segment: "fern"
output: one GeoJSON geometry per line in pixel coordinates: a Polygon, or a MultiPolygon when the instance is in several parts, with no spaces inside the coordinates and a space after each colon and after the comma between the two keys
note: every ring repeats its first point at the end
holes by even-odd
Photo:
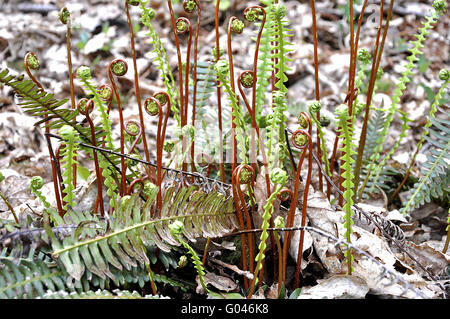
{"type": "MultiPolygon", "coordinates": [[[[146,246],[157,246],[163,251],[171,251],[171,245],[179,245],[178,241],[168,232],[168,225],[175,220],[183,220],[185,227],[183,234],[189,239],[194,240],[197,236],[212,237],[219,236],[238,224],[235,219],[232,199],[226,197],[215,190],[208,194],[200,190],[196,186],[186,187],[169,186],[163,191],[163,204],[160,217],[156,219],[150,218],[150,211],[158,189],[154,189],[148,200],[142,206],[138,193],[132,195],[115,208],[121,210],[115,212],[115,217],[110,220],[108,225],[109,229],[106,233],[96,232],[79,240],[73,236],[64,238],[62,242],[54,240],[52,244],[54,249],[53,256],[57,256],[69,274],[78,281],[87,268],[103,278],[107,276],[114,280],[114,276],[110,269],[110,264],[119,270],[125,267],[133,266],[139,263],[144,264],[149,262],[148,257],[141,245],[140,240],[146,246]]],[[[105,223],[100,223],[100,228],[106,229],[105,223]]]]}
{"type": "MultiPolygon", "coordinates": [[[[344,235],[348,243],[351,243],[351,238],[353,221],[352,219],[353,213],[352,206],[354,203],[353,199],[354,191],[354,177],[352,165],[354,161],[353,157],[356,153],[355,148],[356,146],[353,142],[353,130],[355,119],[355,114],[351,115],[349,120],[348,108],[346,104],[342,104],[335,110],[339,118],[341,136],[343,145],[341,149],[342,155],[340,159],[343,162],[341,167],[342,171],[341,176],[343,180],[342,185],[344,189],[343,197],[345,202],[342,208],[345,214],[344,219],[345,219],[344,226],[346,230],[344,235]]],[[[353,258],[350,247],[343,253],[347,260],[348,270],[348,274],[352,274],[352,266],[353,258]]]]}
{"type": "Polygon", "coordinates": [[[247,152],[248,154],[248,147],[246,143],[244,134],[245,132],[245,121],[242,112],[241,107],[239,104],[238,98],[231,88],[229,76],[230,70],[227,62],[223,60],[219,60],[215,65],[215,69],[218,76],[220,82],[219,86],[224,87],[228,95],[228,98],[232,107],[232,114],[234,117],[233,121],[236,126],[235,132],[236,136],[238,153],[240,158],[240,162],[244,164],[248,163],[247,152]]]}
{"type": "Polygon", "coordinates": [[[433,198],[442,200],[448,204],[450,187],[450,171],[449,167],[450,155],[450,128],[449,113],[442,110],[447,119],[433,118],[428,118],[433,127],[427,129],[430,136],[424,135],[425,139],[432,147],[427,156],[427,161],[422,164],[422,178],[416,183],[411,191],[411,195],[402,210],[405,213],[428,202],[431,202],[433,198]]]}
{"type": "MultiPolygon", "coordinates": [[[[274,22],[273,19],[273,15],[267,14],[266,19],[265,25],[261,36],[259,53],[258,54],[257,80],[256,89],[256,116],[257,120],[260,118],[262,111],[263,106],[265,105],[267,88],[269,84],[269,80],[273,69],[272,57],[273,53],[272,36],[272,31],[274,22]]],[[[265,11],[270,13],[273,9],[273,0],[260,1],[266,6],[265,11]]],[[[260,26],[259,24],[255,23],[255,25],[260,26]]]]}
{"type": "Polygon", "coordinates": [[[54,291],[66,289],[64,273],[53,265],[38,259],[15,259],[8,257],[0,257],[0,265],[3,265],[0,269],[0,298],[5,299],[22,298],[34,298],[37,296],[42,295],[47,291],[54,291]]]}
{"type": "Polygon", "coordinates": [[[70,126],[63,126],[59,131],[59,133],[62,137],[64,141],[64,147],[61,152],[62,161],[61,159],[63,174],[62,172],[64,186],[63,193],[66,194],[63,198],[64,202],[66,203],[64,207],[67,210],[70,205],[73,209],[75,196],[73,192],[75,187],[73,181],[73,165],[78,163],[76,160],[76,153],[79,149],[78,144],[78,137],[75,130],[70,126]]]}
{"type": "MultiPolygon", "coordinates": [[[[44,125],[55,130],[60,129],[63,125],[67,125],[71,126],[80,134],[80,138],[87,143],[91,144],[90,133],[89,128],[85,128],[80,125],[75,123],[74,120],[79,113],[75,110],[67,109],[61,107],[67,103],[68,99],[58,100],[54,98],[54,94],[48,93],[46,91],[39,88],[30,80],[26,80],[23,76],[17,76],[11,75],[9,69],[2,69],[0,72],[0,83],[4,84],[10,87],[21,97],[21,101],[19,104],[28,115],[42,118],[46,115],[48,115],[48,119],[42,119],[35,123],[35,125],[40,125],[46,122],[49,123],[44,125]]],[[[98,139],[102,138],[104,134],[100,128],[96,132],[96,136],[98,139]]]]}
{"type": "Polygon", "coordinates": [[[184,229],[184,225],[182,221],[178,220],[169,225],[170,232],[179,243],[186,249],[187,249],[193,261],[195,267],[198,274],[199,280],[202,287],[206,293],[209,293],[209,289],[208,289],[204,280],[205,272],[202,263],[200,259],[194,250],[186,241],[181,238],[181,234],[184,229]]]}
{"type": "MultiPolygon", "coordinates": [[[[433,3],[433,8],[431,11],[429,16],[425,16],[426,21],[422,21],[423,27],[419,29],[419,34],[415,35],[417,40],[411,42],[414,46],[409,50],[411,54],[408,58],[409,63],[406,65],[398,84],[393,94],[391,106],[387,109],[388,115],[382,135],[382,143],[378,145],[376,152],[380,153],[383,145],[387,137],[388,130],[393,120],[394,114],[399,111],[399,104],[407,83],[411,82],[412,71],[415,66],[415,62],[419,60],[419,56],[423,54],[420,50],[424,45],[425,38],[438,20],[443,11],[442,7],[440,7],[435,3],[443,3],[443,1],[438,0],[433,3]]],[[[388,160],[395,152],[406,135],[407,130],[410,128],[408,124],[410,121],[405,112],[401,112],[401,133],[395,144],[378,164],[372,163],[374,168],[370,174],[375,174],[374,183],[376,183],[380,175],[381,170],[386,164],[388,160]]]]}
{"type": "MultiPolygon", "coordinates": [[[[86,89],[93,95],[93,99],[96,105],[99,109],[101,121],[103,128],[106,133],[105,138],[106,145],[110,150],[114,149],[112,134],[112,123],[109,117],[107,109],[105,105],[98,92],[90,81],[91,78],[90,71],[87,67],[80,67],[77,71],[77,75],[83,84],[86,89]]],[[[104,183],[107,188],[107,194],[110,198],[110,206],[114,207],[117,196],[117,192],[118,186],[115,181],[113,177],[113,173],[110,167],[109,163],[111,160],[107,161],[108,159],[104,153],[100,152],[99,161],[99,165],[102,170],[102,175],[104,178],[104,183]]]]}
{"type": "Polygon", "coordinates": [[[176,89],[176,85],[168,60],[166,52],[159,36],[154,29],[150,21],[154,18],[155,13],[153,9],[144,7],[150,2],[148,1],[139,0],[142,13],[140,21],[147,27],[149,31],[146,35],[151,37],[153,46],[153,51],[156,55],[153,61],[157,68],[161,73],[163,80],[164,85],[166,86],[167,92],[170,98],[171,105],[171,109],[174,113],[174,117],[180,125],[179,110],[176,103],[177,101],[179,106],[181,103],[178,90],[176,89]],[[174,92],[176,93],[176,97],[174,97],[174,92]]]}

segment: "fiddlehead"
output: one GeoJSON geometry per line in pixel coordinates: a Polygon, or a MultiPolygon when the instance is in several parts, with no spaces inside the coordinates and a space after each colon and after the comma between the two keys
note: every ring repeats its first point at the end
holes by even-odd
{"type": "MultiPolygon", "coordinates": [[[[77,107],[78,111],[82,114],[84,114],[89,124],[90,130],[91,132],[92,144],[95,148],[97,146],[96,141],[95,131],[95,127],[90,115],[94,107],[94,101],[92,100],[82,99],[78,102],[77,107]]],[[[94,148],[93,152],[94,162],[96,175],[97,185],[97,198],[96,202],[94,209],[94,213],[97,213],[97,206],[98,208],[97,202],[100,206],[100,212],[103,217],[104,215],[104,206],[102,192],[103,182],[103,178],[101,172],[97,152],[94,148]]]]}
{"type": "MultiPolygon", "coordinates": [[[[120,151],[123,155],[125,153],[124,146],[124,134],[123,136],[124,128],[124,122],[122,109],[120,97],[117,88],[116,84],[113,78],[113,74],[118,77],[123,76],[127,73],[128,67],[126,62],[120,59],[115,59],[109,64],[108,73],[109,79],[111,83],[112,88],[115,95],[118,106],[119,113],[120,131],[120,151]]],[[[123,195],[125,194],[126,186],[126,172],[125,161],[124,157],[121,157],[121,168],[122,174],[121,181],[120,194],[123,195]]]]}
{"type": "MultiPolygon", "coordinates": [[[[385,140],[386,140],[389,128],[393,120],[395,113],[399,111],[399,105],[407,84],[411,81],[412,71],[415,67],[415,62],[419,61],[419,56],[424,53],[419,50],[424,46],[423,43],[433,27],[445,10],[445,1],[441,0],[435,0],[432,5],[433,9],[431,11],[429,16],[425,16],[425,21],[422,22],[423,27],[419,29],[419,34],[415,34],[416,40],[411,42],[414,46],[409,50],[411,54],[408,58],[408,62],[397,85],[392,98],[392,104],[387,110],[388,115],[382,135],[382,141],[378,146],[379,151],[376,154],[380,153],[385,140]]],[[[407,130],[410,128],[408,123],[410,120],[405,112],[401,112],[401,118],[402,122],[400,135],[395,144],[383,158],[383,159],[376,164],[376,157],[372,164],[374,168],[369,175],[374,175],[374,182],[370,192],[374,192],[374,187],[379,177],[381,170],[385,165],[388,159],[392,156],[399,146],[401,142],[406,135],[407,130]]]]}
{"type": "Polygon", "coordinates": [[[255,286],[256,281],[258,277],[258,273],[262,268],[262,263],[265,257],[265,251],[267,247],[266,243],[269,236],[269,234],[267,230],[270,226],[270,220],[271,220],[274,208],[273,207],[273,203],[288,180],[288,176],[286,172],[280,168],[275,168],[270,174],[270,178],[275,186],[273,191],[269,197],[264,207],[263,222],[261,227],[262,231],[260,238],[260,243],[258,247],[258,253],[255,259],[257,262],[253,279],[250,292],[248,298],[250,298],[253,293],[255,286]]]}
{"type": "MultiPolygon", "coordinates": [[[[112,102],[113,92],[112,88],[107,85],[98,86],[97,90],[90,81],[91,77],[90,68],[83,66],[77,69],[77,76],[83,84],[93,95],[93,99],[100,113],[100,118],[103,129],[106,133],[103,138],[103,145],[111,150],[114,149],[112,134],[112,123],[109,117],[109,108],[112,102]],[[104,102],[108,101],[109,106],[106,109],[104,102]]],[[[98,162],[101,169],[101,173],[104,179],[105,186],[107,187],[107,194],[110,198],[110,207],[114,208],[117,195],[116,190],[118,185],[116,183],[113,177],[110,163],[102,152],[98,162]]]]}

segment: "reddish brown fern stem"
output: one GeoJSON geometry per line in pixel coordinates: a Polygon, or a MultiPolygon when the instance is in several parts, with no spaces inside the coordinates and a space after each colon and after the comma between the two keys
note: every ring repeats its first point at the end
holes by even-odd
{"type": "MultiPolygon", "coordinates": [[[[263,16],[259,30],[256,40],[256,44],[253,62],[253,67],[252,74],[253,78],[252,89],[252,105],[250,114],[252,119],[251,142],[251,155],[250,159],[253,166],[257,165],[256,164],[256,151],[255,134],[257,129],[256,116],[256,96],[257,74],[257,70],[260,42],[262,34],[266,20],[266,13],[264,9],[260,6],[250,6],[245,9],[243,13],[246,18],[249,10],[259,10],[263,16]]],[[[270,181],[267,185],[268,196],[270,196],[270,181]]],[[[266,180],[269,180],[268,174],[266,171],[266,180]]],[[[258,134],[259,137],[259,131],[258,134]]]]}
{"type": "MultiPolygon", "coordinates": [[[[127,120],[129,121],[125,122],[124,129],[127,134],[131,136],[136,137],[135,138],[129,149],[127,154],[130,155],[132,154],[140,140],[141,136],[142,138],[143,132],[142,127],[141,127],[139,122],[132,120],[127,120]],[[131,130],[130,127],[131,125],[135,126],[138,130],[138,131],[131,130]]],[[[126,162],[125,167],[126,170],[128,168],[128,164],[126,162]]]]}
{"type": "MultiPolygon", "coordinates": [[[[247,229],[253,229],[252,220],[248,211],[246,202],[245,201],[244,195],[241,188],[241,183],[248,183],[253,191],[254,187],[254,180],[255,172],[252,166],[246,164],[242,164],[237,166],[234,172],[233,172],[235,184],[240,202],[240,203],[245,215],[247,229]],[[241,174],[243,170],[248,171],[245,173],[251,173],[251,180],[242,181],[241,174]]],[[[249,256],[249,271],[253,273],[254,269],[254,253],[255,245],[254,236],[248,236],[249,256]]]]}
{"type": "MultiPolygon", "coordinates": [[[[146,99],[144,103],[145,107],[144,108],[147,113],[152,116],[159,115],[156,138],[157,137],[156,153],[157,163],[156,182],[159,189],[157,197],[157,207],[159,212],[163,204],[162,203],[161,189],[162,175],[162,159],[163,145],[161,141],[162,137],[162,129],[165,135],[165,125],[167,121],[168,114],[170,113],[170,106],[166,113],[166,120],[163,125],[163,117],[162,106],[159,100],[153,96],[146,99]],[[154,107],[149,107],[151,105],[154,107]]],[[[164,95],[168,102],[170,100],[168,95],[164,95]]],[[[159,92],[154,95],[160,94],[165,92],[159,92]]]]}
{"type": "Polygon", "coordinates": [[[150,161],[150,159],[147,141],[145,131],[144,115],[143,114],[141,96],[139,82],[139,77],[136,58],[135,41],[134,33],[133,29],[130,15],[128,2],[125,0],[125,6],[126,10],[127,20],[130,36],[130,42],[132,55],[134,70],[134,77],[135,81],[134,81],[136,97],[137,102],[138,106],[140,126],[141,126],[143,134],[142,135],[142,139],[145,157],[146,161],[150,161]]]}
{"type": "MultiPolygon", "coordinates": [[[[239,103],[236,92],[235,88],[234,69],[233,59],[232,44],[231,38],[232,26],[233,20],[238,19],[233,15],[229,20],[227,31],[227,37],[228,57],[229,61],[230,79],[230,83],[231,89],[233,93],[236,97],[237,103],[237,107],[239,107],[239,103]]],[[[232,171],[234,171],[237,165],[237,153],[236,134],[235,129],[236,131],[235,117],[233,113],[232,118],[232,171]]]]}
{"type": "MultiPolygon", "coordinates": [[[[264,148],[264,144],[262,140],[260,134],[259,127],[255,122],[255,128],[256,134],[259,142],[261,155],[263,160],[265,180],[266,181],[267,197],[269,197],[271,193],[269,172],[268,163],[265,150],[264,148]]],[[[249,113],[254,117],[255,113],[255,109],[250,107],[248,100],[244,92],[242,87],[243,81],[243,75],[248,74],[252,74],[255,78],[253,71],[244,71],[239,75],[238,82],[238,86],[240,94],[249,113]]],[[[276,261],[274,253],[275,249],[274,244],[275,246],[275,239],[273,233],[269,234],[271,241],[271,245],[274,263],[276,261]]],[[[255,159],[252,166],[255,170],[256,162],[256,154],[255,159]]],[[[270,219],[270,225],[274,224],[273,223],[273,218],[270,219]]],[[[274,267],[274,272],[276,271],[276,267],[274,267]]],[[[254,133],[253,130],[252,128],[252,133],[254,133]]]]}
{"type": "MultiPolygon", "coordinates": [[[[186,17],[181,17],[176,20],[177,29],[177,33],[180,34],[187,32],[189,33],[186,57],[185,73],[184,86],[185,89],[184,98],[183,120],[181,126],[185,126],[187,123],[188,114],[189,94],[189,75],[190,61],[192,38],[192,27],[190,22],[186,17]],[[187,25],[182,29],[180,29],[179,25],[183,23],[187,25]]],[[[187,164],[183,161],[182,168],[185,172],[187,169],[187,164]]],[[[184,138],[182,141],[183,145],[183,153],[186,147],[184,138]]],[[[195,168],[193,160],[191,160],[192,167],[195,168]]]]}
{"type": "MultiPolygon", "coordinates": [[[[124,121],[122,109],[120,96],[118,92],[116,84],[113,77],[113,70],[112,70],[115,65],[121,64],[124,69],[114,73],[117,76],[121,76],[125,74],[127,70],[127,66],[124,60],[118,59],[114,59],[109,65],[108,72],[108,76],[114,93],[117,101],[119,113],[120,131],[120,151],[123,155],[125,153],[124,146],[124,121]]],[[[121,155],[121,176],[120,195],[123,196],[127,188],[126,185],[126,175],[125,158],[121,155]]]]}
{"type": "MultiPolygon", "coordinates": [[[[199,0],[194,0],[196,4],[197,10],[197,23],[195,31],[194,42],[194,54],[193,77],[193,91],[192,114],[192,126],[195,127],[196,109],[197,82],[197,68],[198,46],[198,40],[199,32],[201,17],[201,8],[199,0]]],[[[193,139],[191,146],[192,171],[195,171],[194,157],[195,151],[195,142],[193,139]]]]}
{"type": "MultiPolygon", "coordinates": [[[[268,194],[269,197],[270,195],[270,178],[268,172],[269,172],[267,159],[265,150],[264,149],[264,145],[262,142],[260,134],[259,126],[255,123],[255,129],[257,137],[260,143],[260,150],[263,162],[264,168],[265,166],[265,174],[266,186],[268,194]]],[[[241,96],[247,109],[252,116],[254,116],[254,108],[251,108],[242,86],[242,78],[244,74],[248,74],[250,73],[254,76],[254,71],[244,71],[239,75],[238,82],[238,88],[241,96]]],[[[256,162],[256,155],[255,157],[255,164],[256,162]]]]}
{"type": "Polygon", "coordinates": [[[186,124],[184,116],[185,113],[184,108],[184,102],[183,81],[182,79],[183,75],[181,53],[180,46],[175,19],[173,10],[171,0],[167,1],[171,18],[172,29],[174,34],[176,45],[178,62],[179,84],[180,106],[179,111],[180,109],[180,117],[181,127],[182,127],[186,124]]]}
{"type": "MultiPolygon", "coordinates": [[[[359,144],[357,157],[355,165],[355,185],[357,189],[359,187],[360,173],[362,162],[362,160],[366,139],[368,123],[371,101],[373,96],[376,78],[386,38],[390,20],[392,15],[393,7],[395,1],[393,0],[390,3],[381,41],[381,44],[379,41],[382,27],[383,15],[384,0],[381,1],[379,21],[379,28],[377,34],[376,44],[373,56],[372,67],[368,89],[365,111],[364,120],[361,132],[360,142],[359,144]]],[[[358,192],[355,192],[355,196],[356,196],[358,192]]]]}
{"type": "MultiPolygon", "coordinates": [[[[229,20],[227,31],[227,44],[230,75],[230,84],[232,92],[236,98],[237,107],[239,107],[239,103],[235,88],[234,67],[233,60],[232,43],[231,39],[232,25],[233,21],[237,19],[234,15],[229,20]]],[[[232,172],[235,172],[237,165],[237,153],[236,134],[236,130],[235,117],[232,113],[232,135],[231,133],[232,141],[232,172]]],[[[235,187],[232,187],[233,196],[236,208],[238,212],[238,216],[241,229],[245,229],[244,220],[243,220],[241,208],[239,204],[238,197],[235,187]]],[[[243,270],[246,271],[247,269],[247,253],[245,240],[245,236],[241,236],[241,257],[243,270]]],[[[249,286],[249,282],[247,278],[244,278],[244,286],[247,290],[249,286]]],[[[233,173],[232,178],[232,185],[238,185],[237,181],[236,183],[233,173]]]]}
{"type": "MultiPolygon", "coordinates": [[[[294,146],[302,150],[303,150],[301,157],[296,170],[293,196],[291,196],[291,203],[288,214],[286,222],[286,227],[292,227],[293,223],[294,223],[295,211],[297,207],[297,200],[299,191],[300,183],[300,174],[303,163],[306,153],[306,145],[301,145],[297,142],[295,137],[307,132],[302,130],[298,130],[294,132],[291,138],[294,146]]],[[[286,277],[286,273],[287,257],[291,240],[291,234],[287,233],[285,239],[283,242],[283,281],[282,281],[285,285],[286,277]]],[[[308,120],[308,135],[303,134],[309,138],[308,141],[310,141],[310,137],[312,132],[312,126],[310,117],[304,112],[302,112],[303,117],[308,120]]],[[[310,185],[305,185],[304,193],[306,189],[310,185]]]]}
{"type": "Polygon", "coordinates": [[[165,92],[164,91],[160,91],[153,94],[153,97],[157,99],[162,107],[165,107],[167,104],[167,110],[164,118],[164,122],[162,127],[161,140],[161,149],[163,145],[165,138],[167,124],[171,109],[171,103],[169,95],[165,92]],[[165,98],[159,98],[162,94],[165,98]]]}
{"type": "MultiPolygon", "coordinates": [[[[280,294],[281,288],[283,282],[283,278],[285,278],[285,270],[283,266],[283,249],[280,245],[279,240],[277,241],[278,257],[278,295],[280,294]]],[[[282,202],[284,201],[291,200],[291,202],[294,197],[294,193],[289,188],[284,188],[279,192],[278,197],[282,202]]]]}
{"type": "MultiPolygon", "coordinates": [[[[316,19],[315,0],[310,0],[311,9],[312,15],[312,28],[314,48],[314,52],[315,84],[315,97],[316,101],[320,101],[319,73],[318,66],[318,49],[317,30],[316,19]]],[[[322,158],[321,149],[320,147],[321,145],[319,134],[317,134],[317,141],[316,139],[317,146],[317,153],[320,160],[322,158]]],[[[323,191],[323,180],[322,173],[319,169],[319,187],[320,191],[323,191]]],[[[320,109],[316,114],[316,118],[320,123],[320,109]]],[[[330,188],[330,184],[326,184],[328,185],[328,189],[330,188]]]]}
{"type": "MultiPolygon", "coordinates": [[[[225,182],[226,173],[225,173],[223,153],[222,122],[222,117],[221,94],[221,89],[219,85],[220,83],[219,77],[217,76],[216,86],[217,86],[218,121],[219,133],[219,161],[220,181],[225,182]]],[[[219,32],[219,10],[220,0],[216,0],[215,17],[215,26],[216,48],[216,63],[220,59],[220,55],[219,32]]]]}
{"type": "MultiPolygon", "coordinates": [[[[60,19],[61,23],[67,25],[66,40],[67,55],[67,59],[69,79],[71,102],[72,109],[74,110],[76,109],[76,105],[74,89],[73,68],[72,64],[71,49],[71,25],[70,14],[67,8],[63,7],[60,12],[60,19]]],[[[76,188],[77,180],[77,164],[73,164],[73,184],[76,188]]],[[[74,118],[74,123],[76,120],[74,118]]]]}
{"type": "MultiPolygon", "coordinates": [[[[42,85],[33,75],[30,70],[30,66],[33,69],[39,69],[39,63],[36,56],[34,52],[28,52],[24,58],[24,64],[25,70],[28,75],[35,85],[43,91],[44,90],[42,85]],[[29,65],[29,60],[34,57],[38,64],[34,66],[29,65]]],[[[61,184],[58,187],[58,179],[55,160],[51,158],[50,161],[52,169],[52,176],[54,183],[55,196],[59,215],[62,216],[64,215],[61,193],[59,192],[59,188],[62,188],[61,184]]],[[[45,123],[45,133],[50,133],[49,123],[48,118],[48,113],[46,112],[43,118],[47,120],[45,123]]],[[[51,140],[48,141],[49,154],[52,154],[51,140]]],[[[61,179],[60,182],[61,183],[61,179]]]]}
{"type": "MultiPolygon", "coordinates": [[[[104,204],[102,192],[103,182],[103,178],[101,174],[100,167],[98,161],[98,157],[97,152],[94,148],[93,153],[96,174],[97,180],[97,199],[99,202],[100,207],[100,211],[102,218],[104,215],[104,204]]],[[[89,113],[91,112],[94,106],[94,101],[89,99],[85,105],[84,112],[81,107],[81,103],[77,104],[78,109],[81,114],[84,114],[89,124],[91,134],[92,144],[95,148],[97,146],[96,142],[95,127],[89,113]]],[[[97,212],[97,205],[94,205],[94,214],[98,213],[97,212]]]]}
{"type": "MultiPolygon", "coordinates": [[[[308,198],[309,186],[311,182],[312,162],[312,143],[311,136],[307,132],[303,131],[303,132],[308,138],[308,170],[307,177],[303,194],[302,213],[301,227],[305,227],[306,221],[307,204],[308,198]]],[[[300,239],[298,249],[297,261],[296,276],[296,287],[300,287],[300,277],[302,258],[304,239],[304,229],[302,228],[300,232],[300,239]]],[[[293,135],[294,140],[296,135],[293,135]]]]}

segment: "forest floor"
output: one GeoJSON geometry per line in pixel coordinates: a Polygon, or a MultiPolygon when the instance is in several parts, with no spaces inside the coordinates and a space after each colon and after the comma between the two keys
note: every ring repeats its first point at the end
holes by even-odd
{"type": "MultiPolygon", "coordinates": [[[[90,66],[95,83],[108,83],[107,70],[109,62],[116,58],[124,58],[130,68],[126,75],[118,80],[123,99],[125,120],[138,118],[127,21],[123,9],[123,0],[79,0],[75,1],[51,0],[18,1],[4,0],[0,4],[0,68],[6,67],[17,73],[24,73],[23,58],[27,52],[33,51],[40,60],[40,70],[35,73],[45,88],[60,98],[69,98],[70,92],[66,60],[65,27],[58,20],[59,9],[65,5],[72,15],[72,61],[75,69],[83,64],[90,66]]],[[[39,212],[38,202],[28,188],[31,177],[39,174],[49,184],[52,179],[47,146],[42,130],[34,125],[36,119],[25,114],[18,105],[18,100],[10,88],[0,86],[0,169],[6,179],[0,183],[0,190],[23,219],[39,212]]],[[[450,280],[449,253],[441,254],[446,238],[448,208],[438,203],[428,203],[404,216],[398,212],[410,193],[403,189],[397,199],[388,205],[385,193],[362,204],[367,211],[375,210],[403,230],[411,252],[420,264],[429,266],[426,270],[419,268],[413,261],[399,257],[401,252],[393,253],[396,271],[409,278],[409,283],[426,295],[434,298],[439,295],[439,288],[433,288],[430,281],[448,290],[450,280]]],[[[388,164],[398,185],[415,151],[434,95],[440,87],[438,71],[449,66],[450,57],[449,16],[444,15],[430,34],[416,69],[402,99],[401,110],[409,115],[411,129],[388,164]]],[[[332,117],[335,108],[345,99],[348,82],[349,55],[348,24],[345,18],[344,0],[316,2],[319,49],[319,70],[321,87],[322,114],[332,117]]],[[[309,1],[304,0],[285,1],[292,35],[293,51],[288,54],[292,60],[288,74],[288,127],[295,131],[297,115],[307,109],[308,102],[315,100],[312,27],[309,1]]],[[[396,3],[380,66],[384,70],[374,102],[378,105],[384,100],[388,101],[407,61],[409,41],[413,39],[432,1],[411,1],[401,0],[396,3]]],[[[140,10],[131,6],[131,16],[135,23],[137,59],[142,97],[164,89],[164,84],[152,62],[154,56],[145,27],[138,23],[140,10]]],[[[312,284],[304,289],[304,297],[321,298],[324,290],[329,291],[338,287],[358,287],[357,291],[345,292],[357,296],[367,286],[355,281],[351,283],[323,277],[323,262],[311,250],[306,266],[305,275],[312,284]]],[[[170,61],[175,67],[177,58],[166,0],[151,0],[156,13],[154,27],[162,39],[170,61]]],[[[199,57],[210,61],[215,38],[213,1],[203,1],[202,19],[199,37],[199,57]]],[[[236,73],[251,67],[252,59],[254,30],[250,27],[233,43],[236,73]]],[[[377,32],[374,9],[379,7],[380,0],[368,7],[368,18],[361,31],[359,47],[372,48],[377,32]]],[[[231,15],[240,17],[247,4],[257,4],[256,1],[231,1],[226,1],[220,14],[221,28],[221,43],[226,43],[225,27],[231,15]]],[[[401,131],[401,121],[396,117],[384,147],[385,153],[393,146],[401,131]]],[[[426,160],[426,144],[419,154],[411,176],[416,180],[421,178],[420,168],[426,160]]],[[[327,146],[332,149],[337,125],[333,121],[326,129],[327,146]]],[[[376,295],[386,297],[400,295],[396,290],[376,290],[376,295]]],[[[6,205],[0,200],[0,218],[12,218],[6,205]]],[[[113,107],[112,116],[114,131],[118,137],[118,111],[113,107]]],[[[80,99],[84,94],[81,84],[75,80],[75,96],[80,99]]],[[[388,265],[390,257],[378,250],[377,258],[388,265]]],[[[154,136],[155,118],[149,126],[149,135],[154,136]]],[[[169,119],[168,135],[176,124],[175,120],[169,119]]],[[[176,5],[175,12],[181,14],[180,6],[176,5]]],[[[92,164],[86,163],[87,168],[93,168],[92,164]]]]}

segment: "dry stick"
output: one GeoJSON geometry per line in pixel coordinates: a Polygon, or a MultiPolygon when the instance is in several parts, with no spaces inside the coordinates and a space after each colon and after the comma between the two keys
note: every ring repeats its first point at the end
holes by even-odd
{"type": "MultiPolygon", "coordinates": [[[[222,182],[225,182],[226,173],[225,172],[223,154],[223,150],[222,127],[222,118],[221,95],[221,89],[219,85],[220,83],[219,77],[217,75],[217,82],[216,80],[217,90],[218,116],[219,138],[219,162],[220,178],[222,182]]],[[[220,57],[219,31],[219,10],[220,0],[216,0],[215,17],[215,26],[216,48],[216,63],[219,61],[220,57]]]]}
{"type": "MultiPolygon", "coordinates": [[[[180,106],[179,111],[180,109],[180,122],[181,128],[187,124],[187,120],[185,117],[184,94],[183,89],[183,75],[181,55],[180,45],[177,30],[174,14],[171,2],[171,0],[167,1],[170,13],[173,32],[174,34],[176,45],[178,62],[179,84],[180,106]]],[[[183,160],[183,165],[182,167],[183,171],[186,171],[186,165],[183,160]]]]}
{"type": "MultiPolygon", "coordinates": [[[[355,165],[355,187],[358,189],[359,185],[362,160],[366,139],[370,107],[374,90],[377,72],[381,59],[387,34],[392,13],[393,9],[394,0],[391,0],[386,21],[383,32],[381,42],[379,45],[379,39],[382,26],[383,14],[383,10],[384,0],[381,2],[380,15],[380,23],[378,32],[377,37],[376,44],[373,61],[367,96],[365,114],[360,140],[358,151],[358,154],[355,165]]],[[[358,198],[361,198],[365,183],[363,184],[359,192],[358,198]]],[[[356,198],[358,191],[355,194],[355,200],[356,198]]]]}
{"type": "MultiPolygon", "coordinates": [[[[54,183],[55,196],[57,204],[58,211],[60,216],[63,216],[64,214],[61,195],[58,188],[62,185],[57,183],[58,179],[56,169],[57,164],[54,156],[52,156],[53,152],[51,142],[48,138],[47,143],[51,159],[50,161],[52,169],[52,176],[54,183]]],[[[25,55],[24,60],[25,71],[33,82],[42,90],[44,90],[42,85],[33,75],[29,69],[28,60],[28,56],[33,56],[37,59],[35,54],[32,52],[30,52],[25,55]]],[[[49,122],[48,120],[45,123],[45,132],[46,134],[50,133],[49,122]]],[[[48,119],[48,115],[47,111],[44,116],[45,119],[48,119]]],[[[60,175],[60,183],[61,183],[62,179],[60,175]]]]}
{"type": "MultiPolygon", "coordinates": [[[[320,101],[319,75],[318,64],[318,45],[317,34],[316,17],[315,4],[315,0],[310,0],[310,2],[312,13],[312,27],[314,47],[314,58],[315,80],[315,100],[320,101]]],[[[317,132],[317,152],[320,159],[322,157],[320,145],[321,145],[320,137],[317,132]]],[[[319,169],[319,187],[320,191],[323,191],[323,183],[322,174],[319,169]]],[[[320,123],[320,109],[316,114],[317,119],[320,123]]],[[[331,188],[327,184],[327,189],[331,188]]]]}
{"type": "MultiPolygon", "coordinates": [[[[354,21],[353,4],[353,0],[350,0],[349,4],[349,8],[350,32],[350,63],[349,70],[348,97],[348,109],[349,117],[348,121],[350,121],[353,113],[353,99],[354,91],[353,93],[354,75],[354,66],[356,63],[356,57],[354,36],[354,21]]],[[[339,186],[342,191],[343,189],[343,184],[344,179],[342,175],[344,173],[342,169],[339,178],[339,186]]],[[[339,200],[338,201],[340,206],[342,206],[344,200],[343,196],[339,196],[339,200]]],[[[343,164],[345,160],[341,159],[341,167],[343,164]]],[[[337,134],[337,138],[339,139],[339,134],[337,134]]]]}
{"type": "Polygon", "coordinates": [[[135,43],[134,33],[133,29],[130,15],[128,2],[125,0],[125,4],[127,19],[128,27],[129,25],[130,40],[132,56],[134,69],[134,79],[136,98],[138,106],[139,116],[139,120],[142,131],[143,132],[142,137],[144,152],[146,160],[149,161],[150,159],[147,141],[145,131],[145,126],[143,113],[142,106],[141,96],[139,82],[139,76],[138,72],[136,56],[135,43]]]}

